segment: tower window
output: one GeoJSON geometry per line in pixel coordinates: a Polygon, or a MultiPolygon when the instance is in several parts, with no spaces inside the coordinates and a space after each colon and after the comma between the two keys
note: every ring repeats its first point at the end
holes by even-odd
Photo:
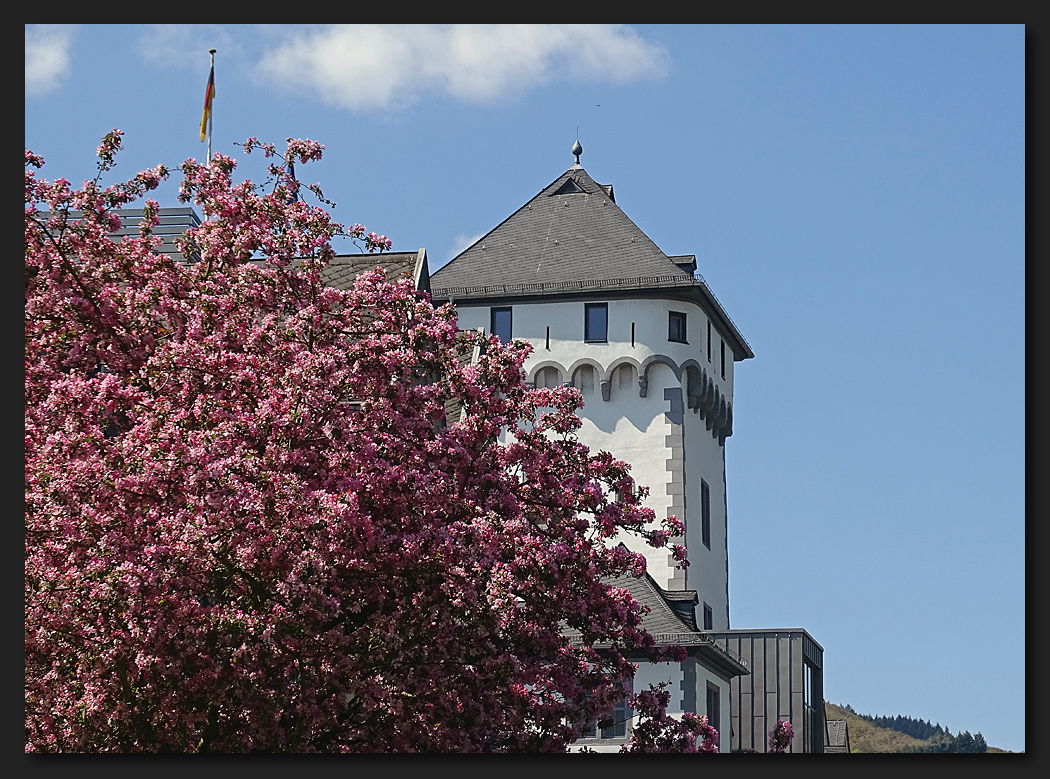
{"type": "Polygon", "coordinates": [[[669,333],[668,340],[674,342],[687,343],[686,332],[686,314],[678,312],[669,312],[669,333]]]}
{"type": "Polygon", "coordinates": [[[498,336],[504,344],[510,343],[512,336],[512,307],[503,307],[501,308],[490,308],[490,314],[491,318],[490,323],[490,333],[498,336]]]}
{"type": "Polygon", "coordinates": [[[725,344],[724,340],[720,340],[721,362],[721,375],[722,379],[725,379],[726,373],[726,351],[725,344]]]}
{"type": "Polygon", "coordinates": [[[707,358],[710,363],[712,359],[712,329],[710,319],[707,322],[707,358]]]}
{"type": "Polygon", "coordinates": [[[703,605],[703,630],[708,631],[713,629],[713,609],[705,602],[703,605]]]}
{"type": "Polygon", "coordinates": [[[607,342],[608,310],[608,303],[599,303],[597,304],[585,304],[585,341],[590,342],[607,342]]]}
{"type": "Polygon", "coordinates": [[[702,542],[709,550],[711,547],[711,527],[710,504],[710,492],[709,485],[703,480],[701,480],[701,520],[702,542]]]}

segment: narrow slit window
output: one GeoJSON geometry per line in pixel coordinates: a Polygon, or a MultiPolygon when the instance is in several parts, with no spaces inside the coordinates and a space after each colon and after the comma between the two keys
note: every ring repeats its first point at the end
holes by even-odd
{"type": "Polygon", "coordinates": [[[702,542],[709,550],[711,547],[711,512],[710,489],[706,481],[701,480],[701,521],[702,542]]]}

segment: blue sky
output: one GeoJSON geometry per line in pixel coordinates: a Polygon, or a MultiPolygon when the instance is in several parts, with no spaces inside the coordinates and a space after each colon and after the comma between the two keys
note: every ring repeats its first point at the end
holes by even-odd
{"type": "MultiPolygon", "coordinates": [[[[1025,503],[1024,462],[1025,38],[1022,26],[682,26],[510,28],[104,26],[26,27],[25,147],[45,156],[44,176],[80,182],[94,174],[94,149],[114,126],[126,131],[118,174],[206,155],[198,134],[210,48],[217,48],[214,150],[241,158],[235,142],[306,137],[326,144],[326,158],[299,171],[302,181],[320,182],[339,219],[388,235],[397,250],[427,249],[434,270],[509,215],[570,166],[578,125],[583,165],[595,180],[614,185],[619,207],[668,254],[697,254],[698,267],[757,355],[737,366],[733,437],[727,443],[731,619],[733,627],[805,627],[825,649],[825,698],[865,713],[912,716],[984,735],[991,745],[1025,749],[1025,503]]],[[[160,192],[161,206],[177,206],[175,177],[160,192]]],[[[262,179],[263,159],[252,156],[238,170],[262,179]]]]}

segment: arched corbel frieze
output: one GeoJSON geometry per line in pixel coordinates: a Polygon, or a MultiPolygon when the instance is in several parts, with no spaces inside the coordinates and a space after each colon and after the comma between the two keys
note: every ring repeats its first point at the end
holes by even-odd
{"type": "Polygon", "coordinates": [[[546,360],[535,365],[529,372],[527,378],[527,383],[534,388],[539,373],[546,368],[554,368],[558,373],[558,383],[563,384],[568,381],[565,368],[559,362],[551,360],[546,360]]]}
{"type": "Polygon", "coordinates": [[[681,366],[684,388],[687,401],[686,405],[695,413],[699,412],[701,399],[705,390],[704,383],[703,369],[695,359],[689,359],[681,366]]]}
{"type": "Polygon", "coordinates": [[[659,363],[665,365],[670,368],[679,382],[681,382],[682,376],[682,371],[674,360],[666,355],[659,354],[655,354],[646,358],[641,364],[639,371],[639,397],[645,398],[648,393],[648,372],[653,365],[659,363]]]}
{"type": "Polygon", "coordinates": [[[704,419],[705,417],[707,430],[711,429],[713,421],[712,417],[713,413],[717,407],[717,389],[713,381],[708,381],[706,391],[702,399],[701,404],[702,415],[704,419]]]}
{"type": "Polygon", "coordinates": [[[733,429],[732,425],[733,421],[732,408],[731,404],[727,402],[726,409],[726,419],[724,428],[720,431],[719,440],[720,445],[724,445],[725,439],[732,435],[733,429]]]}
{"type": "Polygon", "coordinates": [[[606,370],[602,378],[602,387],[603,397],[606,401],[611,399],[611,389],[621,368],[626,365],[632,368],[636,377],[641,376],[641,365],[636,359],[629,357],[620,357],[613,361],[606,370]]]}
{"type": "Polygon", "coordinates": [[[631,365],[634,369],[637,375],[641,375],[642,371],[642,364],[638,362],[635,358],[625,356],[615,359],[609,366],[603,376],[603,380],[613,381],[618,369],[624,365],[631,365]]]}
{"type": "Polygon", "coordinates": [[[580,358],[570,365],[566,373],[568,384],[575,385],[577,373],[582,366],[590,366],[595,373],[595,378],[599,385],[602,394],[603,400],[609,400],[608,392],[609,388],[607,382],[603,380],[604,370],[599,362],[591,358],[580,358]]]}

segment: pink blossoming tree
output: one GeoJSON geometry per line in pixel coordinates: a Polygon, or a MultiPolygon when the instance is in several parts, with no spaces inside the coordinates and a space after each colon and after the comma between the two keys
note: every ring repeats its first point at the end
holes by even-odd
{"type": "MultiPolygon", "coordinates": [[[[157,253],[158,203],[147,199],[139,236],[113,240],[123,206],[143,197],[170,174],[163,166],[108,187],[101,184],[121,144],[116,130],[99,147],[99,175],[79,188],[36,176],[44,160],[25,152],[25,738],[28,751],[561,751],[621,699],[634,674],[631,657],[683,658],[682,649],[660,650],[640,627],[640,608],[626,591],[602,585],[602,578],[644,571],[644,556],[607,542],[618,533],[638,534],[657,547],[682,530],[673,518],[658,529],[625,465],[576,441],[580,397],[574,389],[527,389],[522,380],[528,345],[489,340],[475,366],[457,358],[482,337],[458,332],[451,307],[436,308],[407,279],[389,284],[378,270],[363,276],[349,293],[325,287],[320,278],[336,235],[350,235],[372,250],[390,248],[387,238],[333,222],[324,208],[303,203],[289,163],[320,159],[321,145],[294,140],[285,158],[251,138],[243,148],[273,158],[268,183],[234,182],[234,160],[217,154],[208,166],[184,162],[180,201],[197,203],[206,218],[184,241],[185,263],[157,253]],[[449,425],[444,409],[461,405],[463,417],[449,425]]],[[[667,716],[667,693],[648,691],[629,696],[641,718],[631,749],[639,751],[713,751],[717,735],[704,718],[667,716]]]]}

